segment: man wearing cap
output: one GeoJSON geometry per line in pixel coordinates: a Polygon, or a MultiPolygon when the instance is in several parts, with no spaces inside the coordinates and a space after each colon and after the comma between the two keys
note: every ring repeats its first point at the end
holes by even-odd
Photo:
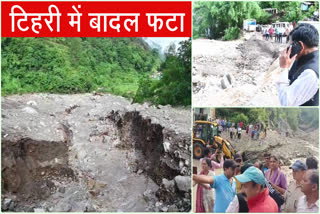
{"type": "Polygon", "coordinates": [[[236,183],[234,178],[233,178],[235,171],[235,169],[237,166],[234,160],[226,160],[224,163],[223,167],[224,171],[224,174],[216,176],[210,177],[212,176],[198,175],[194,174],[193,177],[193,181],[197,183],[204,184],[210,184],[212,188],[215,188],[215,197],[214,212],[217,213],[224,213],[233,199],[236,193],[236,183]]]}
{"type": "Polygon", "coordinates": [[[249,212],[274,212],[274,213],[278,212],[278,206],[274,200],[269,194],[269,190],[266,186],[265,181],[266,183],[265,178],[263,174],[260,170],[253,166],[252,166],[245,170],[243,174],[235,176],[237,180],[242,183],[245,192],[247,196],[249,212]]]}
{"type": "Polygon", "coordinates": [[[305,173],[307,169],[307,167],[302,161],[298,160],[289,168],[293,170],[292,171],[294,181],[293,181],[289,184],[288,188],[285,193],[284,198],[285,198],[285,202],[282,206],[282,212],[286,212],[295,213],[297,208],[297,204],[300,197],[304,195],[301,190],[302,190],[302,184],[305,173]]]}

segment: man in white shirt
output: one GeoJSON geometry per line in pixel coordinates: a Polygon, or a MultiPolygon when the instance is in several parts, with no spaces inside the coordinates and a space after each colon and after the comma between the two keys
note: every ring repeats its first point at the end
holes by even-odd
{"type": "Polygon", "coordinates": [[[313,26],[309,24],[301,24],[293,30],[291,36],[291,40],[294,42],[298,42],[301,46],[301,51],[290,58],[290,56],[292,49],[292,45],[287,52],[287,49],[282,51],[280,57],[280,66],[281,70],[280,74],[280,78],[277,83],[278,87],[279,99],[282,106],[319,106],[319,87],[318,83],[319,75],[319,53],[318,49],[319,37],[318,30],[313,26]]]}
{"type": "Polygon", "coordinates": [[[305,194],[301,191],[302,189],[302,184],[307,168],[306,164],[299,160],[298,160],[290,167],[288,168],[292,169],[293,180],[289,185],[284,195],[285,201],[281,208],[283,213],[284,212],[291,213],[295,213],[297,208],[297,206],[299,199],[305,194]]]}
{"type": "Polygon", "coordinates": [[[282,27],[278,29],[279,35],[279,43],[282,43],[282,38],[285,32],[285,28],[282,27]]]}
{"type": "Polygon", "coordinates": [[[309,213],[311,212],[318,213],[319,209],[319,171],[317,170],[307,170],[306,175],[305,173],[304,181],[302,187],[302,191],[305,195],[300,198],[297,204],[297,212],[300,213],[309,213]]]}

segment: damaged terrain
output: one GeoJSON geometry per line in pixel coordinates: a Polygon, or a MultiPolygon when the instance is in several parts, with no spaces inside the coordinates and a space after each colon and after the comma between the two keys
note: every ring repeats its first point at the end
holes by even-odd
{"type": "Polygon", "coordinates": [[[243,130],[241,140],[236,139],[231,140],[228,133],[226,132],[223,133],[223,137],[229,139],[237,152],[241,153],[245,162],[254,163],[258,160],[263,162],[264,158],[263,157],[264,153],[269,153],[276,156],[280,159],[281,170],[283,170],[287,176],[288,185],[293,179],[292,170],[288,168],[297,160],[305,162],[306,158],[311,157],[319,157],[319,128],[310,128],[306,130],[299,129],[295,131],[291,130],[286,122],[282,121],[280,126],[275,129],[270,129],[267,131],[267,135],[264,141],[260,144],[260,140],[252,140],[250,136],[245,133],[243,130]]]}
{"type": "Polygon", "coordinates": [[[155,106],[132,104],[124,98],[105,94],[61,95],[42,94],[2,97],[2,159],[1,163],[2,181],[2,211],[55,212],[85,212],[142,211],[157,212],[186,212],[191,209],[190,164],[191,159],[190,130],[190,111],[185,108],[173,108],[169,106],[155,106]]]}
{"type": "Polygon", "coordinates": [[[278,58],[280,53],[287,45],[262,40],[261,33],[245,33],[244,38],[233,41],[224,41],[201,39],[193,40],[193,67],[192,71],[193,93],[193,103],[197,106],[279,106],[277,89],[275,83],[279,77],[279,63],[278,58]]]}

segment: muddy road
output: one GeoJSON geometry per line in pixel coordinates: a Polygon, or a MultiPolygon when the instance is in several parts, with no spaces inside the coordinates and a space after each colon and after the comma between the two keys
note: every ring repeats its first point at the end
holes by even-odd
{"type": "Polygon", "coordinates": [[[1,163],[2,177],[2,211],[50,211],[55,212],[82,211],[159,211],[170,212],[189,211],[191,207],[190,168],[191,163],[190,132],[190,111],[186,108],[172,108],[168,106],[155,106],[132,104],[127,100],[121,97],[104,94],[61,95],[39,94],[2,97],[2,159],[1,163]]]}
{"type": "Polygon", "coordinates": [[[243,38],[233,41],[224,41],[201,39],[193,40],[192,44],[193,64],[192,72],[193,96],[193,104],[198,107],[207,106],[279,106],[277,89],[275,83],[278,79],[279,72],[278,59],[279,53],[287,46],[285,43],[281,44],[269,41],[263,41],[260,33],[246,33],[243,38]]]}

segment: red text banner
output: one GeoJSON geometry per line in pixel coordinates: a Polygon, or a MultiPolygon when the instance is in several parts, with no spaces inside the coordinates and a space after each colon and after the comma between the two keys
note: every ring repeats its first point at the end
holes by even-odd
{"type": "Polygon", "coordinates": [[[191,37],[191,2],[144,2],[140,1],[132,2],[83,2],[79,1],[67,2],[9,2],[1,2],[1,31],[2,37],[191,37]]]}

